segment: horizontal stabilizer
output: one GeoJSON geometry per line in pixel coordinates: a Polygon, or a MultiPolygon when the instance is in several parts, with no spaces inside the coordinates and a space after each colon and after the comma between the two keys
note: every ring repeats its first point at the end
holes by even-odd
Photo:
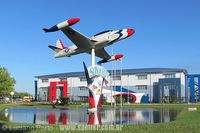
{"type": "Polygon", "coordinates": [[[57,53],[61,51],[63,49],[50,45],[48,47],[55,51],[57,53]]]}

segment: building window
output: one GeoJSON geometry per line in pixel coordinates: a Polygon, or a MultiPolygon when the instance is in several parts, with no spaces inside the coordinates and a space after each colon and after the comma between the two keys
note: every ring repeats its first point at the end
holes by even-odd
{"type": "Polygon", "coordinates": [[[48,82],[48,79],[42,79],[42,81],[43,83],[48,82]]]}
{"type": "Polygon", "coordinates": [[[175,74],[164,74],[165,78],[175,78],[175,74]]]}
{"type": "Polygon", "coordinates": [[[121,80],[121,76],[113,76],[113,80],[121,80]]]}
{"type": "Polygon", "coordinates": [[[87,97],[85,96],[80,96],[80,101],[85,102],[87,101],[87,97]]]}
{"type": "Polygon", "coordinates": [[[168,90],[172,90],[176,89],[176,86],[173,84],[165,84],[164,87],[164,89],[168,90]]]}
{"type": "Polygon", "coordinates": [[[138,85],[135,87],[139,90],[147,90],[147,85],[138,85]]]}
{"type": "Polygon", "coordinates": [[[176,96],[176,93],[177,89],[175,85],[173,84],[165,84],[164,87],[164,95],[167,96],[176,96]]]}
{"type": "Polygon", "coordinates": [[[88,88],[86,87],[79,87],[81,91],[88,90],[88,88]]]}
{"type": "Polygon", "coordinates": [[[146,80],[147,79],[147,75],[145,74],[141,75],[137,75],[139,81],[140,80],[146,80]]]}
{"type": "Polygon", "coordinates": [[[86,77],[80,77],[80,81],[86,81],[86,77]]]}
{"type": "Polygon", "coordinates": [[[67,81],[67,78],[60,78],[60,81],[67,81]]]}
{"type": "Polygon", "coordinates": [[[42,92],[43,91],[47,91],[48,89],[48,87],[41,87],[42,92]]]}

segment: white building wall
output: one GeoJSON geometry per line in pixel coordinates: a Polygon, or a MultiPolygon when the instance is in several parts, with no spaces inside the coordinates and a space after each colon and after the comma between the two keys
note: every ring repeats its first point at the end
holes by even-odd
{"type": "Polygon", "coordinates": [[[185,73],[181,72],[183,73],[176,73],[176,77],[181,79],[181,96],[184,97],[185,97],[185,93],[186,83],[186,77],[185,73]]]}
{"type": "MultiPolygon", "coordinates": [[[[153,97],[153,85],[154,83],[159,81],[159,79],[164,79],[165,77],[165,73],[150,73],[152,74],[147,74],[147,79],[138,80],[138,74],[124,75],[122,75],[122,80],[117,80],[113,81],[112,77],[109,77],[107,87],[105,88],[112,88],[109,86],[120,86],[122,82],[122,87],[138,92],[142,92],[146,93],[149,97],[150,99],[148,100],[152,101],[153,97]],[[147,86],[147,90],[137,90],[136,86],[138,85],[145,85],[147,86]]],[[[86,90],[80,90],[80,87],[87,86],[87,82],[85,81],[80,81],[80,77],[69,77],[67,78],[68,84],[68,91],[69,95],[76,95],[74,96],[83,95],[88,95],[88,91],[86,90]]],[[[175,78],[180,78],[181,80],[181,96],[184,97],[185,97],[185,87],[186,89],[185,82],[186,82],[185,75],[183,72],[178,72],[180,73],[175,73],[175,78]]],[[[60,78],[51,78],[47,81],[49,82],[42,82],[42,79],[38,79],[38,88],[44,87],[48,87],[52,81],[60,81],[60,78]]]]}
{"type": "MultiPolygon", "coordinates": [[[[50,82],[54,82],[59,81],[61,80],[58,78],[50,78],[49,77],[48,82],[42,82],[42,79],[39,79],[38,82],[38,88],[45,87],[49,87],[50,86],[50,82]]],[[[46,78],[45,77],[45,79],[46,79],[46,78]]]]}

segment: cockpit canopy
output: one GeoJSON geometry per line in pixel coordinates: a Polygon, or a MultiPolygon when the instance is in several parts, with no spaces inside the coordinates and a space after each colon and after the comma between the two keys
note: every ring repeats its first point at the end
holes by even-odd
{"type": "Polygon", "coordinates": [[[109,32],[114,31],[112,30],[105,30],[107,31],[103,31],[99,33],[94,35],[95,36],[96,36],[109,32]]]}

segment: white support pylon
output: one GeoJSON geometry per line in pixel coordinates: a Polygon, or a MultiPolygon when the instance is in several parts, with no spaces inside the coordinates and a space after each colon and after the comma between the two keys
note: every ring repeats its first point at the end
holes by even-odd
{"type": "Polygon", "coordinates": [[[95,50],[94,47],[91,51],[92,62],[92,66],[96,65],[95,64],[95,50]]]}

